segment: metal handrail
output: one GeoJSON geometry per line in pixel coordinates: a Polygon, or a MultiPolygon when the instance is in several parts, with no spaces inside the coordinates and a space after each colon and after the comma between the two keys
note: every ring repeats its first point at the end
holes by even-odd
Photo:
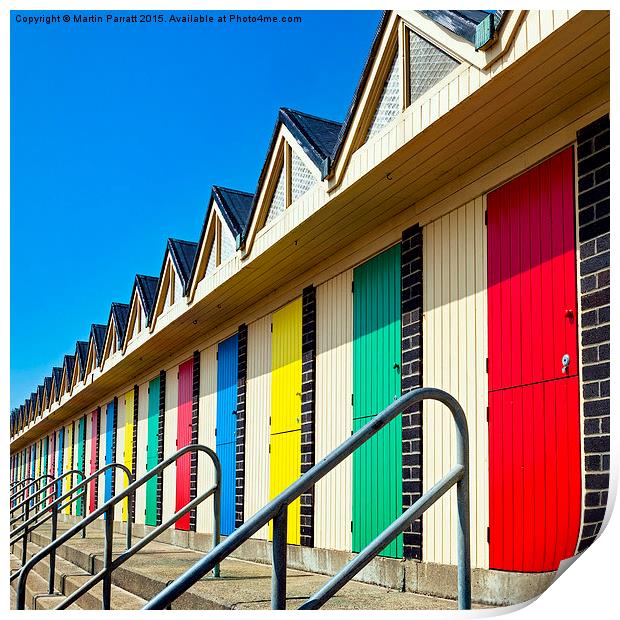
{"type": "Polygon", "coordinates": [[[35,479],[32,477],[26,477],[22,479],[11,484],[11,486],[10,491],[14,491],[15,488],[24,484],[28,482],[28,481],[32,481],[35,479]]]}
{"type": "MultiPolygon", "coordinates": [[[[172,455],[152,469],[139,479],[131,483],[124,491],[110,499],[59,537],[51,540],[49,544],[33,557],[20,569],[17,587],[17,609],[25,609],[26,580],[33,567],[47,556],[54,553],[58,547],[65,543],[100,516],[105,514],[104,563],[102,570],[93,576],[54,609],[63,609],[71,604],[96,584],[103,580],[102,609],[106,610],[110,609],[112,578],[112,572],[184,515],[210,496],[214,494],[214,525],[213,544],[215,549],[219,545],[221,468],[218,457],[212,449],[199,444],[189,444],[172,455]],[[121,501],[135,494],[136,489],[188,452],[205,452],[212,459],[216,472],[216,483],[210,489],[188,503],[169,518],[132,546],[129,537],[126,550],[114,559],[112,559],[114,506],[121,501]]],[[[219,578],[219,563],[212,567],[215,576],[219,578]]],[[[126,522],[130,532],[130,519],[126,522]]],[[[53,595],[53,580],[51,584],[53,595]]],[[[128,515],[132,513],[128,509],[128,515]]]]}
{"type": "MultiPolygon", "coordinates": [[[[84,479],[84,473],[80,470],[75,469],[65,472],[50,482],[44,487],[31,494],[24,500],[18,504],[15,505],[11,511],[11,515],[20,507],[30,503],[29,509],[31,510],[45,503],[50,501],[50,497],[47,496],[32,506],[32,503],[36,497],[68,476],[79,475],[84,479]]],[[[21,519],[24,515],[24,511],[17,516],[10,520],[10,525],[21,519]]],[[[12,535],[15,532],[11,532],[12,535]]]]}
{"type": "Polygon", "coordinates": [[[48,474],[44,474],[36,478],[28,478],[31,482],[21,489],[15,492],[10,496],[9,500],[12,501],[19,495],[23,495],[26,490],[31,488],[33,485],[38,488],[39,483],[42,479],[52,477],[48,474]]]}
{"type": "Polygon", "coordinates": [[[414,521],[420,515],[456,483],[457,489],[458,523],[457,538],[458,573],[458,605],[460,609],[471,609],[471,588],[469,502],[469,443],[466,417],[457,400],[445,391],[434,388],[419,388],[409,392],[397,399],[271,501],[211,551],[149,601],[142,609],[166,609],[179,597],[268,522],[273,520],[272,563],[272,609],[285,609],[286,598],[287,507],[322,478],[404,410],[426,399],[436,400],[447,406],[455,422],[457,433],[457,463],[451,470],[366,547],[322,588],[302,605],[299,609],[314,609],[319,607],[344,585],[414,521]]]}
{"type": "Polygon", "coordinates": [[[28,483],[26,482],[31,482],[35,479],[29,476],[26,478],[22,478],[21,480],[17,480],[17,482],[13,482],[9,491],[11,493],[13,493],[17,487],[22,486],[22,485],[28,483]]]}
{"type": "MultiPolygon", "coordinates": [[[[124,464],[113,462],[105,465],[95,472],[72,487],[64,494],[54,500],[46,507],[16,528],[10,533],[15,537],[9,540],[12,546],[18,541],[22,539],[22,567],[10,575],[10,581],[14,580],[20,573],[27,559],[27,553],[28,535],[51,518],[51,540],[55,539],[57,531],[57,518],[59,512],[81,498],[84,498],[84,506],[86,511],[88,495],[88,483],[110,469],[118,468],[124,471],[130,484],[133,480],[130,470],[124,464]],[[79,489],[83,489],[79,494],[75,495],[79,489]],[[61,505],[64,500],[68,501],[61,505]],[[42,517],[45,512],[46,516],[42,517]],[[30,527],[34,522],[34,526],[30,527]]],[[[55,553],[50,556],[50,579],[52,591],[48,593],[53,594],[53,577],[55,565],[55,553]]],[[[131,545],[131,526],[129,525],[127,532],[127,545],[131,545]]],[[[82,472],[76,469],[73,473],[79,473],[83,476],[82,472]]],[[[85,528],[81,537],[87,536],[85,528]]],[[[131,509],[131,497],[128,501],[131,509]]],[[[70,475],[71,471],[65,473],[70,475]]]]}

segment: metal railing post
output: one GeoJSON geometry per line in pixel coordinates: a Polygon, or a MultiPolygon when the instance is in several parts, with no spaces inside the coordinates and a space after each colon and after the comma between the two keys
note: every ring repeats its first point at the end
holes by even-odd
{"type": "Polygon", "coordinates": [[[102,609],[107,610],[111,610],[111,594],[112,578],[111,571],[113,540],[113,529],[114,507],[113,505],[106,510],[105,529],[104,556],[103,560],[104,564],[103,568],[104,572],[102,587],[102,609]]]}
{"type": "Polygon", "coordinates": [[[272,584],[271,607],[274,610],[282,610],[286,609],[287,546],[287,506],[283,506],[278,513],[274,516],[273,523],[272,560],[272,584]]]}
{"type": "MultiPolygon", "coordinates": [[[[56,552],[54,548],[50,554],[49,563],[48,593],[49,595],[54,594],[55,588],[55,568],[56,552]]],[[[53,541],[56,539],[57,535],[58,508],[56,504],[52,504],[51,533],[50,540],[53,541]]]]}
{"type": "MultiPolygon", "coordinates": [[[[127,511],[126,534],[126,549],[130,549],[132,542],[132,507],[134,499],[134,495],[127,495],[127,511]]],[[[131,480],[128,480],[129,484],[131,484],[131,480]]]]}
{"type": "MultiPolygon", "coordinates": [[[[220,489],[221,483],[221,473],[218,469],[216,472],[216,488],[214,494],[214,516],[213,521],[214,525],[213,544],[213,548],[216,548],[220,543],[220,521],[221,499],[220,489]]],[[[220,565],[218,562],[213,569],[213,574],[215,578],[220,578],[220,565]]]]}
{"type": "Polygon", "coordinates": [[[459,418],[455,418],[455,422],[457,438],[457,463],[463,466],[464,471],[462,477],[457,483],[457,539],[458,605],[459,609],[471,609],[471,570],[470,547],[470,520],[469,469],[469,442],[467,426],[464,415],[459,418]]]}
{"type": "MultiPolygon", "coordinates": [[[[88,484],[85,484],[83,490],[82,507],[82,511],[81,517],[84,518],[87,516],[88,492],[88,484]]],[[[82,531],[82,539],[86,538],[87,532],[87,527],[85,526],[82,531]]]]}
{"type": "MultiPolygon", "coordinates": [[[[27,553],[28,531],[28,526],[26,525],[23,536],[22,543],[22,567],[26,563],[27,559],[27,553]]],[[[26,502],[24,514],[25,514],[25,522],[27,522],[29,518],[30,506],[30,502],[26,502]]]]}

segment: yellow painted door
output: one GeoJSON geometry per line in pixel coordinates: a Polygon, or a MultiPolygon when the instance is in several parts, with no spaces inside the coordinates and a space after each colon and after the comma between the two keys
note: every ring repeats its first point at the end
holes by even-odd
{"type": "MultiPolygon", "coordinates": [[[[134,474],[132,470],[133,436],[133,423],[134,401],[134,392],[131,390],[124,395],[125,405],[125,420],[124,443],[124,456],[123,461],[125,466],[134,474]]],[[[127,521],[128,515],[128,499],[122,501],[122,521],[127,521]]],[[[121,477],[123,481],[122,489],[128,484],[124,472],[121,477]]]]}
{"type": "MultiPolygon", "coordinates": [[[[274,497],[301,476],[301,419],[302,300],[299,298],[272,314],[272,356],[270,448],[270,498],[274,497]]],[[[300,502],[299,498],[288,507],[287,543],[292,544],[300,544],[300,502]]],[[[269,538],[272,539],[272,523],[269,525],[269,538]]]]}

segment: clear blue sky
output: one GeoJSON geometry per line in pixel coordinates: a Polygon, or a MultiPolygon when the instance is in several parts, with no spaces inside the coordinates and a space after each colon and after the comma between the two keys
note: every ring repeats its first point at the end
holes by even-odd
{"type": "MultiPolygon", "coordinates": [[[[159,275],[167,236],[197,241],[213,183],[254,192],[280,105],[343,121],[380,18],[380,12],[288,12],[303,17],[302,24],[217,25],[213,24],[26,24],[11,21],[11,408],[21,404],[66,353],[73,354],[76,340],[88,338],[91,323],[107,323],[111,301],[128,302],[135,273],[159,275]]],[[[20,11],[20,15],[37,16],[43,13],[20,11]]]]}

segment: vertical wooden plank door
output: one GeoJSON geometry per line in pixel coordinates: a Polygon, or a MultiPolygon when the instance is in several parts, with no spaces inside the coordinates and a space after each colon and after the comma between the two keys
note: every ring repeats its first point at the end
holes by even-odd
{"type": "MultiPolygon", "coordinates": [[[[113,446],[114,416],[114,402],[112,401],[106,405],[105,447],[105,464],[109,464],[114,461],[113,446]]],[[[114,472],[111,468],[104,472],[105,487],[104,490],[104,500],[107,502],[112,496],[112,483],[114,472]]]]}
{"type": "MultiPolygon", "coordinates": [[[[270,447],[270,498],[274,497],[299,478],[301,474],[301,413],[302,355],[302,299],[298,298],[274,313],[272,317],[272,369],[270,447]]],[[[298,498],[288,507],[287,540],[288,544],[300,544],[300,499],[298,498]]],[[[272,522],[269,522],[269,539],[272,540],[272,522]]]]}
{"type": "MultiPolygon", "coordinates": [[[[192,443],[192,397],[193,375],[193,357],[186,361],[179,365],[178,392],[177,439],[177,451],[192,443]]],[[[176,502],[175,511],[182,509],[190,500],[191,454],[187,453],[176,461],[176,502]]],[[[189,530],[190,520],[190,513],[188,512],[176,522],[175,527],[180,530],[189,530]]]]}
{"type": "MultiPolygon", "coordinates": [[[[123,455],[123,464],[134,474],[132,470],[133,436],[134,393],[133,389],[127,392],[124,396],[124,432],[123,455]]],[[[122,501],[122,510],[121,517],[122,521],[128,521],[128,498],[122,501]]],[[[120,479],[127,483],[126,473],[122,473],[120,479]]]]}
{"type": "MultiPolygon", "coordinates": [[[[85,474],[84,451],[85,446],[86,424],[86,417],[84,416],[77,422],[77,431],[76,436],[77,450],[76,469],[85,474]]],[[[84,516],[84,504],[83,497],[80,497],[76,502],[76,514],[80,516],[84,516]]],[[[76,482],[77,483],[81,482],[82,478],[77,477],[76,482]]]]}
{"type": "Polygon", "coordinates": [[[572,148],[568,148],[488,195],[489,451],[490,516],[489,547],[490,568],[526,572],[550,571],[557,569],[561,560],[574,554],[580,525],[581,495],[576,275],[573,156],[572,148]]]}
{"type": "MultiPolygon", "coordinates": [[[[400,372],[401,356],[400,245],[396,245],[356,268],[353,277],[353,432],[358,430],[401,395],[400,372]]],[[[402,513],[402,418],[398,416],[353,453],[353,503],[352,544],[353,551],[360,551],[402,513]]],[[[402,557],[402,534],[380,554],[389,557],[402,557]]]]}
{"type": "MultiPolygon", "coordinates": [[[[57,434],[57,477],[61,476],[63,472],[64,439],[64,428],[61,428],[57,434]]],[[[60,497],[62,494],[62,480],[59,480],[56,484],[56,489],[57,497],[60,497]]]]}
{"type": "Polygon", "coordinates": [[[237,415],[236,417],[237,401],[238,366],[238,334],[234,335],[218,344],[217,355],[217,392],[216,415],[216,452],[220,461],[222,472],[221,507],[221,533],[226,536],[235,530],[236,448],[237,415]]]}
{"type": "MultiPolygon", "coordinates": [[[[96,472],[98,468],[98,444],[98,429],[99,425],[98,421],[99,413],[97,409],[94,409],[91,414],[91,448],[90,471],[90,475],[96,472]]],[[[91,513],[96,509],[97,503],[97,485],[96,480],[92,480],[89,484],[89,489],[88,493],[89,499],[89,510],[91,513]]]]}
{"type": "MultiPolygon", "coordinates": [[[[146,464],[147,472],[156,467],[158,459],[158,447],[159,437],[158,433],[159,421],[160,379],[159,376],[149,382],[148,395],[147,447],[146,464]]],[[[157,523],[157,476],[154,476],[146,482],[146,497],[145,524],[153,526],[157,523]]]]}
{"type": "MultiPolygon", "coordinates": [[[[66,455],[65,470],[67,472],[73,469],[73,423],[71,423],[66,426],[65,449],[66,455]]],[[[68,492],[74,484],[73,475],[65,476],[65,492],[68,492]]],[[[69,504],[64,510],[64,514],[71,514],[74,508],[73,504],[69,504]]]]}

